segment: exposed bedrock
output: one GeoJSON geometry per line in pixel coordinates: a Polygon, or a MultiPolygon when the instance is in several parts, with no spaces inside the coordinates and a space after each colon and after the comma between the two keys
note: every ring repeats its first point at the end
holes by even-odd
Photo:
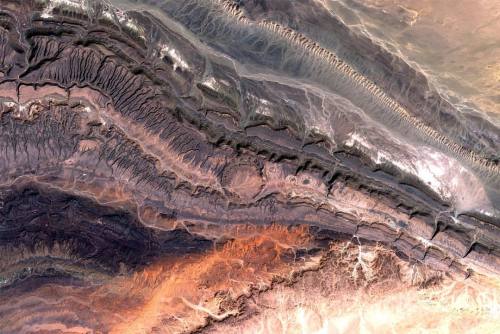
{"type": "MultiPolygon", "coordinates": [[[[413,279],[401,279],[411,267],[428,273],[422,284],[446,277],[459,280],[494,277],[500,273],[500,232],[498,182],[498,128],[479,118],[465,122],[427,83],[424,76],[385,51],[354,35],[338,22],[290,13],[288,18],[279,15],[286,1],[244,1],[240,8],[230,1],[163,2],[158,17],[139,10],[126,13],[103,3],[90,1],[79,7],[66,3],[35,1],[1,1],[0,8],[0,292],[6,302],[0,302],[0,323],[0,332],[77,331],[148,333],[142,326],[165,301],[150,297],[160,292],[166,294],[190,286],[167,277],[170,271],[205,287],[212,296],[188,295],[184,298],[211,298],[225,304],[223,276],[212,279],[196,272],[196,267],[217,272],[219,258],[227,265],[220,272],[236,270],[248,284],[229,289],[236,295],[217,315],[186,299],[169,303],[173,314],[181,313],[193,321],[185,328],[176,323],[171,332],[213,330],[212,323],[241,316],[250,299],[280,284],[296,284],[308,270],[319,271],[334,263],[355,276],[353,285],[359,285],[358,270],[363,271],[363,282],[373,282],[374,271],[365,264],[372,261],[377,273],[385,270],[373,254],[390,254],[387,266],[396,266],[398,274],[382,274],[414,286],[413,279]],[[311,27],[324,26],[337,33],[331,39],[315,34],[311,27]],[[53,286],[59,295],[68,294],[69,313],[50,291],[53,286]],[[237,271],[235,263],[248,263],[255,276],[237,271]],[[319,264],[304,267],[297,258],[312,262],[315,256],[321,257],[319,264]],[[344,252],[349,260],[361,262],[352,265],[337,257],[344,252]],[[31,316],[13,316],[18,306],[31,316]],[[30,303],[47,295],[46,305],[30,303]],[[56,315],[50,315],[50,303],[58,304],[56,315]],[[361,255],[363,246],[369,250],[371,261],[361,255]],[[137,319],[127,330],[127,319],[137,319]],[[100,316],[96,309],[107,309],[100,316]]],[[[154,323],[179,322],[173,316],[154,323]]],[[[160,5],[149,0],[147,6],[160,5]]]]}

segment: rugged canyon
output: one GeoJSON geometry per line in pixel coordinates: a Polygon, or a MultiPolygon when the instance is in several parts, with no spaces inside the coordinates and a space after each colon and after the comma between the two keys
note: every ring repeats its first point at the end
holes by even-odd
{"type": "MultiPolygon", "coordinates": [[[[483,95],[496,86],[487,86],[464,107],[458,89],[452,98],[430,73],[409,59],[413,55],[395,51],[353,23],[354,8],[369,16],[377,8],[358,1],[333,2],[310,0],[192,0],[180,1],[0,0],[0,333],[498,333],[500,329],[500,126],[495,99],[483,95]]],[[[400,5],[395,12],[383,11],[388,18],[374,17],[400,30],[419,26],[418,13],[400,5]]]]}

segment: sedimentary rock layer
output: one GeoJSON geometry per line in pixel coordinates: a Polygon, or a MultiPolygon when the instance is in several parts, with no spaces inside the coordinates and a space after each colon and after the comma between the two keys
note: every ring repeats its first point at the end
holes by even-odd
{"type": "MultiPolygon", "coordinates": [[[[381,296],[460,284],[473,290],[483,283],[485,293],[498,294],[497,278],[500,271],[498,128],[480,117],[465,121],[457,116],[457,110],[428,85],[423,74],[333,20],[329,28],[336,37],[332,40],[322,40],[311,14],[297,15],[296,9],[307,5],[325,16],[321,5],[303,0],[290,9],[288,1],[172,1],[111,4],[95,1],[2,1],[0,5],[0,284],[0,333],[162,333],[227,331],[236,324],[253,332],[257,323],[267,321],[262,303],[274,303],[281,289],[313,289],[315,277],[332,277],[335,282],[324,296],[345,296],[354,291],[381,296]]],[[[495,323],[484,315],[484,327],[495,323]]],[[[274,332],[273,323],[262,331],[274,332]]]]}

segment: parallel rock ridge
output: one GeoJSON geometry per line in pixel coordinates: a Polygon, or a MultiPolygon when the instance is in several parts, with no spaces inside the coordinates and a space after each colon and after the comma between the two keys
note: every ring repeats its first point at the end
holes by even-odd
{"type": "MultiPolygon", "coordinates": [[[[459,305],[455,294],[482,288],[484,293],[461,296],[487,304],[476,314],[484,329],[493,327],[500,271],[499,129],[481,118],[467,123],[453,113],[457,111],[425,82],[425,77],[382,50],[372,65],[378,70],[365,70],[372,56],[364,54],[356,34],[346,39],[348,27],[338,25],[339,53],[291,20],[276,21],[288,1],[124,1],[116,7],[107,2],[62,0],[40,1],[2,0],[0,4],[0,333],[111,333],[270,332],[289,330],[341,332],[340,322],[317,320],[337,307],[331,300],[344,300],[353,315],[359,301],[352,296],[377,296],[388,303],[390,294],[423,302],[436,291],[447,291],[443,304],[459,305]],[[313,315],[295,306],[316,296],[324,308],[313,315]],[[282,320],[292,307],[298,319],[282,320]],[[280,314],[280,321],[269,320],[271,308],[280,314]],[[307,314],[310,328],[297,321],[307,314]],[[440,107],[438,118],[426,117],[440,107]],[[352,59],[347,58],[345,50],[352,50],[352,59]]],[[[322,7],[314,1],[300,0],[318,12],[322,7]]],[[[443,312],[439,304],[431,312],[443,312]]],[[[365,50],[378,48],[368,43],[365,50]]]]}

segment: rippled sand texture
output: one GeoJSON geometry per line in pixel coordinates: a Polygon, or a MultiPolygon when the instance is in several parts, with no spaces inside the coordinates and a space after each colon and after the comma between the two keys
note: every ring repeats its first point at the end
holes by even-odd
{"type": "MultiPolygon", "coordinates": [[[[390,3],[322,2],[315,0],[186,0],[103,1],[57,0],[1,0],[0,5],[0,334],[125,333],[498,333],[500,328],[500,134],[498,125],[482,111],[465,113],[462,107],[471,97],[451,86],[436,85],[452,69],[440,69],[428,62],[412,60],[391,34],[409,32],[444,10],[425,14],[426,2],[396,8],[390,3]],[[383,31],[375,32],[377,21],[387,23],[383,31]],[[364,25],[351,24],[361,18],[364,25]]],[[[444,32],[453,43],[459,33],[444,32]]],[[[407,37],[414,44],[424,37],[407,37]]],[[[436,43],[434,34],[426,43],[436,43]]]]}

